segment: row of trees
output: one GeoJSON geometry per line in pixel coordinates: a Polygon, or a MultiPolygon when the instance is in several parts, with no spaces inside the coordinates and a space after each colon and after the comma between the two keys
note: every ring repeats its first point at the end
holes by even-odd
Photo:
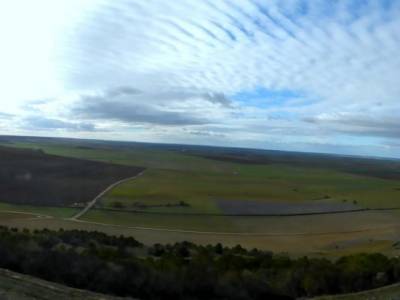
{"type": "Polygon", "coordinates": [[[129,296],[144,299],[293,299],[298,297],[353,292],[378,287],[400,281],[400,259],[387,257],[380,254],[360,254],[343,257],[336,261],[305,257],[294,259],[284,255],[275,255],[270,252],[254,249],[250,251],[238,246],[230,248],[217,245],[201,246],[186,242],[166,245],[157,244],[147,248],[131,237],[110,236],[103,233],[74,230],[68,231],[57,231],[45,230],[35,231],[11,229],[0,226],[0,267],[28,274],[79,288],[122,296],[129,296]]]}

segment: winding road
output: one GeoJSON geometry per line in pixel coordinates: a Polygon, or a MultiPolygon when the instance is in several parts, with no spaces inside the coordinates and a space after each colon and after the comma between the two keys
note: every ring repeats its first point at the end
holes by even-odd
{"type": "Polygon", "coordinates": [[[89,211],[96,203],[96,202],[108,192],[117,186],[127,181],[135,179],[143,174],[145,170],[132,177],[126,178],[116,182],[109,186],[99,194],[85,206],[86,207],[73,216],[68,219],[72,220],[77,220],[89,211]]]}

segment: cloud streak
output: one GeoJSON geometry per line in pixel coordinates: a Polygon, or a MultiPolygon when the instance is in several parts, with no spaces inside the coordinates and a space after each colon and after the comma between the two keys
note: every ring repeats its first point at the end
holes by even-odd
{"type": "Polygon", "coordinates": [[[230,101],[222,94],[214,93],[205,93],[193,91],[181,90],[171,90],[160,92],[143,92],[134,88],[125,86],[108,90],[99,95],[82,95],[70,111],[71,115],[84,119],[105,120],[110,120],[136,124],[141,123],[170,126],[195,125],[199,125],[211,123],[214,121],[211,117],[215,110],[220,108],[229,109],[230,105],[230,101]]]}
{"type": "MultiPolygon", "coordinates": [[[[36,106],[36,113],[50,119],[60,120],[74,118],[72,122],[102,125],[116,132],[125,128],[123,139],[141,139],[152,141],[186,141],[204,143],[211,141],[228,145],[268,147],[274,145],[283,145],[287,148],[308,145],[311,152],[314,146],[324,144],[333,151],[343,152],[346,144],[355,147],[370,147],[371,155],[381,148],[399,141],[400,87],[398,80],[400,76],[400,2],[392,0],[342,1],[315,0],[269,1],[254,0],[232,1],[191,0],[161,1],[118,0],[114,1],[92,0],[81,9],[76,1],[63,2],[68,11],[70,20],[58,29],[57,36],[62,36],[53,52],[42,56],[54,58],[50,69],[56,74],[40,81],[53,82],[55,77],[63,90],[55,95],[45,94],[43,98],[55,100],[36,106]]],[[[48,14],[58,13],[51,5],[48,14]]]]}
{"type": "Polygon", "coordinates": [[[53,130],[64,130],[73,132],[78,131],[76,132],[85,131],[95,131],[95,127],[92,123],[76,122],[71,122],[58,119],[41,117],[42,116],[30,116],[22,119],[21,122],[20,127],[24,129],[33,130],[42,130],[46,131],[53,130]]]}

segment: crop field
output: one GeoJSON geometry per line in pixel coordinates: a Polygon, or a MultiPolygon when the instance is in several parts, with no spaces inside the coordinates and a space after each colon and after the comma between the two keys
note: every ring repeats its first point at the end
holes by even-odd
{"type": "Polygon", "coordinates": [[[107,144],[103,145],[79,146],[79,144],[62,144],[38,142],[34,143],[13,143],[13,146],[41,149],[46,153],[148,168],[143,176],[119,186],[105,196],[101,203],[104,207],[162,212],[197,213],[225,213],[219,202],[226,200],[232,201],[285,202],[289,203],[322,200],[335,203],[354,204],[363,208],[385,208],[400,207],[400,183],[396,176],[400,164],[389,164],[386,175],[380,171],[380,176],[376,177],[376,169],[384,168],[380,165],[367,172],[356,174],[351,167],[348,172],[334,168],[328,163],[323,165],[324,158],[317,159],[318,164],[310,162],[310,166],[277,160],[267,164],[248,164],[211,159],[189,154],[184,149],[166,150],[151,146],[113,147],[107,144]]]}
{"type": "Polygon", "coordinates": [[[36,205],[30,205],[12,204],[8,203],[0,202],[0,212],[9,211],[16,212],[31,213],[33,214],[49,216],[57,218],[67,218],[72,216],[77,213],[80,209],[79,208],[65,207],[40,206],[36,205]]]}
{"type": "Polygon", "coordinates": [[[335,203],[350,204],[366,208],[400,207],[400,190],[396,189],[399,185],[398,181],[374,178],[326,170],[298,167],[293,167],[276,165],[260,166],[237,165],[233,172],[204,172],[150,169],[140,178],[117,187],[104,198],[102,204],[107,207],[117,206],[133,209],[143,209],[153,211],[167,211],[217,213],[224,213],[223,208],[218,204],[220,200],[239,201],[257,200],[259,202],[281,202],[290,204],[308,201],[321,202],[321,200],[335,203]]]}
{"type": "Polygon", "coordinates": [[[0,212],[0,217],[2,221],[15,220],[20,220],[29,219],[33,217],[34,217],[34,215],[27,213],[9,212],[0,212]]]}
{"type": "MultiPolygon", "coordinates": [[[[156,243],[167,244],[184,241],[188,241],[203,245],[222,243],[227,246],[234,246],[239,244],[249,249],[255,248],[277,252],[284,252],[294,256],[306,255],[319,257],[336,258],[344,255],[362,252],[369,253],[378,251],[388,255],[395,256],[400,255],[400,249],[393,240],[400,241],[400,234],[399,230],[386,223],[380,225],[374,224],[368,229],[367,225],[354,227],[355,231],[344,227],[352,228],[352,224],[345,225],[345,218],[335,221],[343,223],[342,228],[332,228],[327,225],[319,227],[312,225],[319,220],[309,219],[307,225],[299,226],[300,222],[304,222],[308,219],[304,217],[296,220],[272,220],[263,224],[264,232],[248,234],[243,231],[240,233],[191,231],[187,230],[161,229],[159,222],[156,227],[142,227],[140,222],[136,223],[125,221],[115,222],[116,218],[122,218],[120,213],[107,215],[107,220],[104,216],[98,216],[98,212],[95,210],[83,219],[75,221],[63,218],[41,218],[33,216],[21,216],[17,214],[7,214],[8,218],[3,218],[0,213],[0,225],[19,228],[40,229],[44,228],[55,229],[79,229],[91,231],[98,231],[113,235],[120,235],[131,236],[148,246],[156,243]],[[330,231],[333,229],[342,229],[339,231],[330,231]]],[[[251,228],[255,224],[247,224],[247,229],[251,228]]],[[[154,222],[154,217],[150,222],[154,222]]],[[[224,225],[219,222],[219,226],[224,225]]]]}
{"type": "Polygon", "coordinates": [[[86,160],[50,155],[46,154],[39,150],[22,149],[18,149],[6,147],[0,147],[0,199],[6,202],[21,204],[51,205],[55,206],[68,205],[79,203],[83,203],[94,197],[112,183],[123,178],[135,175],[144,169],[139,168],[96,162],[86,160]]]}
{"type": "MultiPolygon", "coordinates": [[[[188,240],[199,243],[220,242],[293,253],[331,253],[335,256],[341,253],[350,253],[354,250],[361,251],[377,250],[392,253],[399,252],[391,246],[400,238],[400,163],[396,161],[385,161],[312,155],[240,150],[232,153],[225,149],[176,145],[164,145],[36,138],[7,138],[0,141],[5,146],[34,150],[41,155],[54,155],[68,159],[84,159],[103,166],[118,166],[136,171],[146,169],[142,176],[117,186],[103,196],[92,209],[76,221],[68,220],[80,209],[58,206],[59,202],[34,203],[27,201],[22,205],[0,204],[0,211],[21,211],[47,215],[53,218],[28,220],[23,225],[32,228],[48,227],[53,228],[90,228],[103,231],[131,235],[146,243],[169,242],[188,240]]],[[[15,226],[19,223],[6,218],[0,222],[15,226]]],[[[79,199],[82,204],[92,199],[93,194],[79,199]]],[[[10,202],[2,196],[1,201],[10,202]]]]}

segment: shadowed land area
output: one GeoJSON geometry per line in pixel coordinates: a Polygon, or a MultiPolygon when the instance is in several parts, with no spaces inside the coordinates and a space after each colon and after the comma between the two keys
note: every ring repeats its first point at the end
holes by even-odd
{"type": "Polygon", "coordinates": [[[83,299],[90,300],[108,300],[129,299],[127,298],[123,298],[86,291],[72,288],[59,284],[39,279],[31,276],[18,273],[3,269],[0,269],[0,299],[5,300],[52,300],[56,299],[61,300],[79,300],[83,299]]]}
{"type": "Polygon", "coordinates": [[[49,155],[40,150],[18,149],[14,148],[0,147],[0,199],[6,202],[20,204],[49,205],[56,206],[81,205],[93,198],[104,189],[115,181],[120,180],[124,178],[133,176],[144,169],[130,166],[122,166],[113,164],[49,155]]]}
{"type": "Polygon", "coordinates": [[[311,299],[314,300],[400,300],[400,284],[395,284],[385,287],[362,292],[349,294],[345,295],[329,296],[324,296],[311,299]]]}

